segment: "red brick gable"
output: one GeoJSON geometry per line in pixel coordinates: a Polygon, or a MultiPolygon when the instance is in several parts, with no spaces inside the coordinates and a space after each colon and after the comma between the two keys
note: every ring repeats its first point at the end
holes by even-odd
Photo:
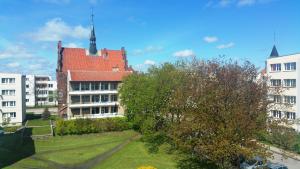
{"type": "Polygon", "coordinates": [[[100,53],[101,53],[101,56],[92,56],[86,55],[86,50],[81,48],[63,48],[62,55],[62,70],[63,72],[67,72],[68,70],[72,71],[76,70],[77,71],[112,71],[114,67],[115,68],[118,67],[120,71],[124,71],[128,70],[127,66],[126,59],[122,50],[112,50],[102,49],[100,53]]]}

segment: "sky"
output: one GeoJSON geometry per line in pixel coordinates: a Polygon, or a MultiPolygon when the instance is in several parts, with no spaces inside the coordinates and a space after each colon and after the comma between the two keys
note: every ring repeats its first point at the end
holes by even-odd
{"type": "Polygon", "coordinates": [[[260,68],[264,68],[264,63],[275,43],[280,55],[292,54],[300,52],[300,24],[299,15],[300,1],[296,0],[141,0],[25,0],[0,0],[0,72],[12,72],[26,74],[38,74],[55,76],[55,72],[57,60],[57,43],[60,39],[64,47],[73,47],[88,48],[91,23],[91,8],[95,16],[94,21],[97,40],[97,48],[118,49],[125,47],[129,64],[135,69],[145,71],[150,65],[159,65],[165,62],[174,62],[181,59],[188,59],[194,57],[201,59],[209,59],[223,57],[241,62],[248,60],[260,68]]]}

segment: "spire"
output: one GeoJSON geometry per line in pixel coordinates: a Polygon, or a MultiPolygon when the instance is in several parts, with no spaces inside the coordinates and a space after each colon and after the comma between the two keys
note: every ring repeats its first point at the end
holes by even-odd
{"type": "Polygon", "coordinates": [[[93,20],[94,16],[93,11],[92,9],[91,22],[92,22],[91,25],[92,23],[91,30],[90,42],[89,53],[91,55],[95,55],[97,54],[96,39],[94,27],[94,22],[93,20]]]}
{"type": "Polygon", "coordinates": [[[274,44],[272,51],[270,55],[270,57],[279,57],[279,55],[276,47],[274,44]]]}

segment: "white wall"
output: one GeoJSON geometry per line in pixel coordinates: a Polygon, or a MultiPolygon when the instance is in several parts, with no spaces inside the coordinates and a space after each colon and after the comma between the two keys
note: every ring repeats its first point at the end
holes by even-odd
{"type": "Polygon", "coordinates": [[[0,97],[0,124],[2,124],[3,120],[3,113],[11,113],[15,112],[16,113],[16,117],[14,117],[10,118],[10,124],[13,125],[21,125],[25,118],[25,76],[23,76],[19,74],[14,74],[0,73],[0,92],[1,90],[0,97]],[[9,84],[2,83],[2,78],[14,78],[16,82],[12,83],[7,83],[9,84]],[[3,106],[3,102],[5,102],[6,101],[15,101],[15,106],[7,107],[3,106]],[[2,95],[2,90],[15,90],[15,91],[14,95],[2,95]]]}
{"type": "MultiPolygon", "coordinates": [[[[270,84],[270,79],[280,79],[283,81],[280,83],[284,84],[284,79],[296,79],[296,87],[294,88],[289,88],[283,87],[282,90],[281,95],[296,96],[296,104],[291,106],[275,105],[269,109],[276,109],[282,111],[296,112],[296,119],[300,119],[300,54],[292,54],[294,55],[289,55],[271,58],[267,59],[267,65],[266,69],[267,71],[267,75],[269,79],[269,86],[270,84]],[[289,71],[285,70],[285,68],[284,63],[288,63],[289,62],[296,62],[296,70],[292,71],[289,71]],[[281,71],[276,72],[272,72],[271,69],[271,64],[277,64],[280,63],[281,65],[281,71]]],[[[293,126],[296,130],[300,131],[300,125],[295,125],[293,126]]],[[[268,93],[272,94],[272,91],[268,93]]],[[[284,98],[282,98],[283,100],[284,102],[284,98]]]]}

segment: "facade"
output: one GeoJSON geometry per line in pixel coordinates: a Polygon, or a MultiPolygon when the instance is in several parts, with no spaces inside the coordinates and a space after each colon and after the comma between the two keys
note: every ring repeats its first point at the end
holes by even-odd
{"type": "Polygon", "coordinates": [[[50,76],[36,75],[26,75],[26,106],[29,107],[45,105],[56,105],[57,103],[57,99],[56,95],[57,85],[56,81],[52,81],[50,76]]]}
{"type": "Polygon", "coordinates": [[[297,120],[299,120],[300,116],[300,78],[298,79],[300,76],[300,53],[296,54],[280,56],[277,51],[276,47],[274,45],[272,52],[270,56],[266,62],[266,72],[268,79],[268,83],[270,87],[269,96],[274,104],[270,108],[269,112],[271,117],[282,119],[284,118],[288,120],[293,128],[298,131],[300,131],[300,124],[297,124],[297,120]]]}
{"type": "Polygon", "coordinates": [[[109,50],[105,48],[97,51],[96,44],[96,38],[94,30],[94,26],[92,26],[89,50],[81,48],[70,48],[62,47],[62,43],[58,41],[58,60],[56,73],[58,89],[58,104],[59,114],[67,119],[78,118],[96,118],[121,116],[125,113],[119,103],[118,90],[122,80],[122,78],[132,73],[132,68],[128,66],[126,53],[124,47],[119,50],[109,50]]]}
{"type": "Polygon", "coordinates": [[[20,74],[0,73],[0,103],[1,101],[0,108],[0,126],[4,125],[4,123],[8,123],[8,125],[21,125],[25,118],[25,108],[26,110],[25,103],[25,76],[24,76],[20,74]]]}

